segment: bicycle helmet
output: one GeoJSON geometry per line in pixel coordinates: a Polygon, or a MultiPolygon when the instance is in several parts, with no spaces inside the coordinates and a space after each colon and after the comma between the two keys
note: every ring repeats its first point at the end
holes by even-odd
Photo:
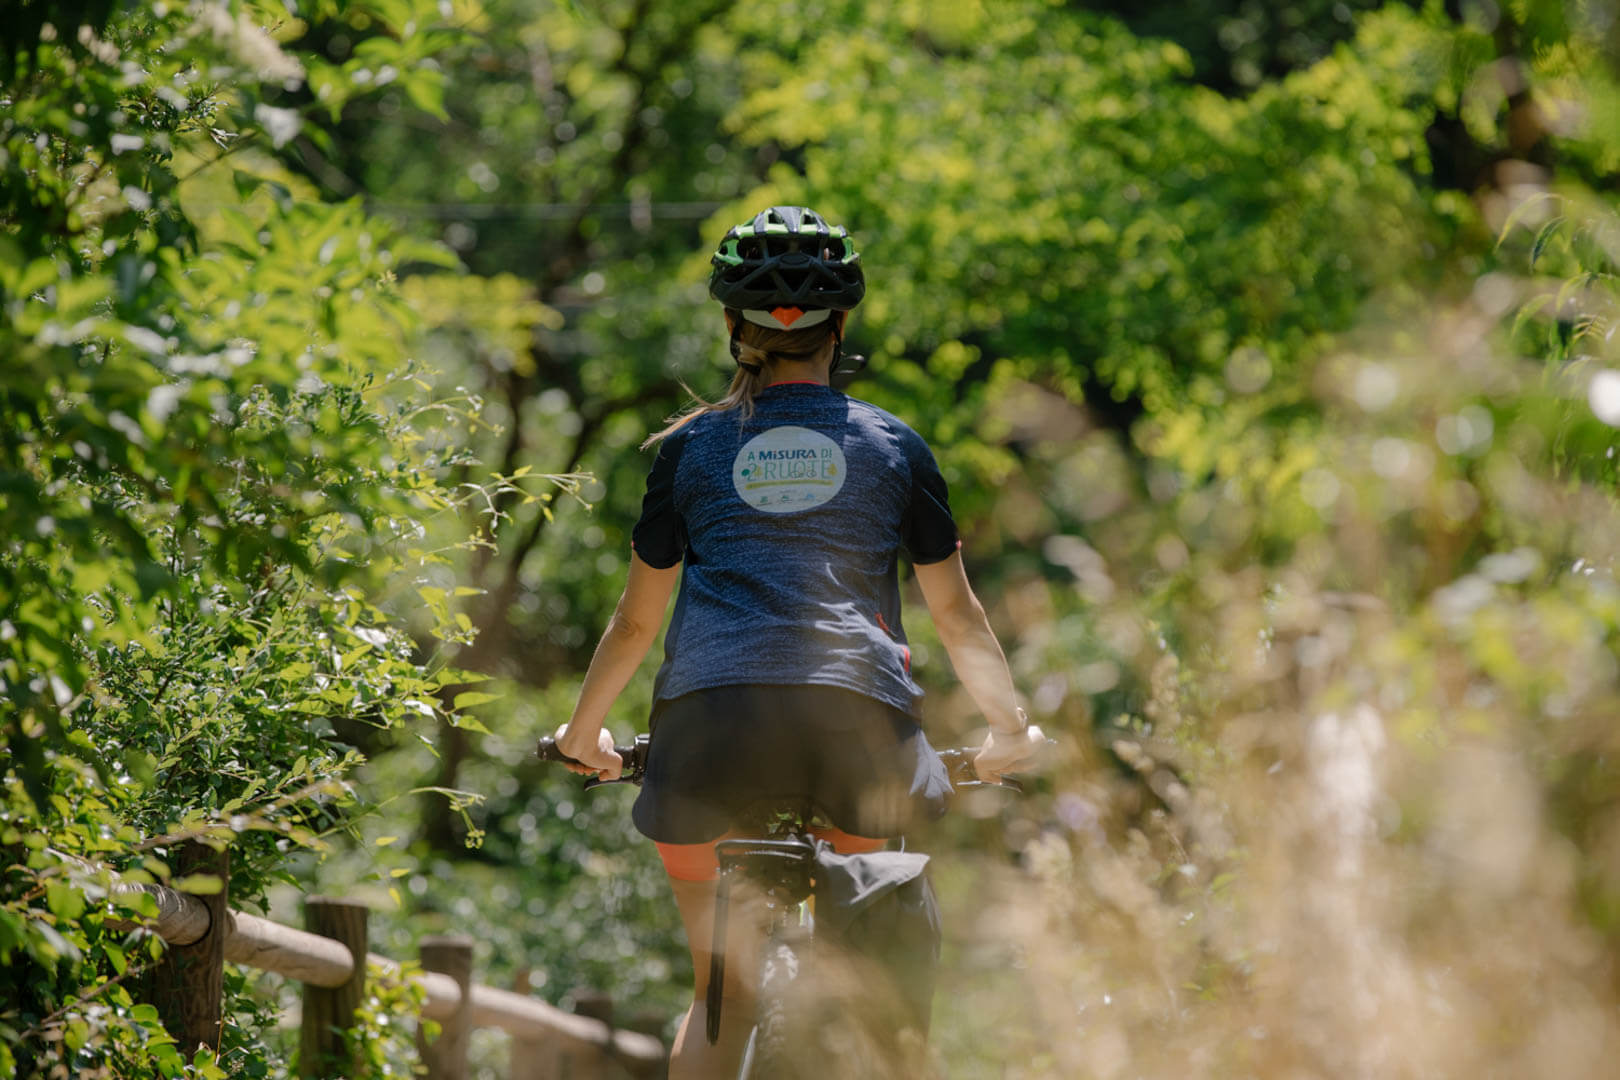
{"type": "Polygon", "coordinates": [[[859,256],[845,227],[832,227],[818,213],[807,207],[773,206],[729,230],[711,259],[710,295],[741,317],[732,332],[731,350],[734,360],[738,354],[736,334],[742,320],[780,331],[805,329],[827,322],[833,310],[851,311],[864,297],[865,284],[859,256]]]}

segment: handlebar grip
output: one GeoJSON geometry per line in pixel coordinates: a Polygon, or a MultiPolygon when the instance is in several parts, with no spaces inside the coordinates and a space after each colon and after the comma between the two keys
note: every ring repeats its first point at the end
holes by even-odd
{"type": "MultiPolygon", "coordinates": [[[[590,777],[584,782],[587,789],[606,783],[624,783],[639,784],[644,770],[649,737],[640,734],[631,745],[617,745],[613,748],[623,761],[623,771],[618,779],[610,781],[603,780],[598,774],[590,777]]],[[[536,755],[539,760],[553,763],[583,765],[577,760],[568,756],[559,749],[553,736],[544,736],[536,742],[536,755]]]]}
{"type": "MultiPolygon", "coordinates": [[[[960,788],[985,786],[1002,788],[1022,794],[1024,787],[1019,774],[1002,773],[998,782],[989,783],[979,780],[974,762],[980,747],[962,747],[937,751],[944,764],[953,787],[960,788]]],[[[1055,740],[1046,738],[1042,749],[1048,752],[1057,745],[1055,740]]]]}
{"type": "Polygon", "coordinates": [[[538,740],[536,751],[537,756],[540,760],[550,762],[579,764],[575,760],[562,752],[557,746],[554,736],[544,736],[538,740]]]}
{"type": "MultiPolygon", "coordinates": [[[[557,746],[554,736],[545,736],[538,740],[536,752],[540,760],[551,762],[580,764],[576,760],[563,753],[557,746]]],[[[615,745],[614,750],[624,761],[627,768],[638,755],[640,747],[633,745],[615,745]]]]}

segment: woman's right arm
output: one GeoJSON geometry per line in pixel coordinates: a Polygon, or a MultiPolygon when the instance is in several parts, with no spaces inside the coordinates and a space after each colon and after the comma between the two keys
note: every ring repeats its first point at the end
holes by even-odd
{"type": "Polygon", "coordinates": [[[592,771],[600,769],[609,780],[618,777],[620,765],[610,736],[603,740],[605,716],[642,661],[660,629],[671,593],[680,573],[679,562],[663,569],[651,566],[633,553],[625,589],[591,660],[571,719],[557,735],[557,747],[592,771]]]}
{"type": "Polygon", "coordinates": [[[1018,703],[1008,664],[982,607],[968,581],[959,551],[938,562],[913,566],[936,629],[957,674],[989,724],[990,733],[975,763],[982,779],[990,780],[1033,755],[1040,742],[1039,730],[1031,727],[1018,703]]]}

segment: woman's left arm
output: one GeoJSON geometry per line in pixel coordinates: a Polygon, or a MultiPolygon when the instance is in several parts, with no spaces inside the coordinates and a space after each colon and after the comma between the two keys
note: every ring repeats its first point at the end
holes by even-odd
{"type": "Polygon", "coordinates": [[[575,772],[601,772],[605,779],[617,779],[623,763],[613,749],[612,735],[602,728],[607,713],[640,664],[659,632],[672,591],[681,571],[679,562],[667,568],[655,568],[644,562],[638,554],[632,553],[627,583],[589,665],[573,714],[556,739],[560,750],[582,764],[575,772]]]}

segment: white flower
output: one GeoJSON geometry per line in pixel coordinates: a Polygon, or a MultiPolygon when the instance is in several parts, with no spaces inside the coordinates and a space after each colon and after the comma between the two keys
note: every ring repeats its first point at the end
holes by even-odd
{"type": "Polygon", "coordinates": [[[302,117],[294,110],[275,107],[261,103],[255,106],[254,118],[270,138],[274,148],[279,148],[283,146],[297,135],[302,125],[302,117]]]}
{"type": "Polygon", "coordinates": [[[1589,385],[1589,400],[1591,408],[1598,419],[1611,426],[1620,427],[1620,371],[1604,369],[1594,373],[1589,385]]]}
{"type": "Polygon", "coordinates": [[[152,388],[148,395],[146,406],[147,413],[159,423],[164,423],[173,412],[186,389],[185,384],[165,383],[152,388]]]}
{"type": "Polygon", "coordinates": [[[375,628],[355,627],[352,632],[361,640],[377,648],[386,648],[388,644],[388,635],[383,631],[375,628]]]}
{"type": "Polygon", "coordinates": [[[163,355],[167,350],[168,344],[165,338],[157,333],[147,328],[136,326],[125,326],[123,330],[123,335],[126,341],[142,350],[155,355],[163,355]]]}
{"type": "Polygon", "coordinates": [[[254,72],[257,77],[268,82],[279,82],[289,89],[294,89],[304,81],[305,73],[299,61],[282,50],[278,43],[245,12],[238,13],[233,17],[226,4],[207,0],[194,0],[190,9],[199,26],[210,31],[215,40],[230,50],[236,60],[254,72]]]}

